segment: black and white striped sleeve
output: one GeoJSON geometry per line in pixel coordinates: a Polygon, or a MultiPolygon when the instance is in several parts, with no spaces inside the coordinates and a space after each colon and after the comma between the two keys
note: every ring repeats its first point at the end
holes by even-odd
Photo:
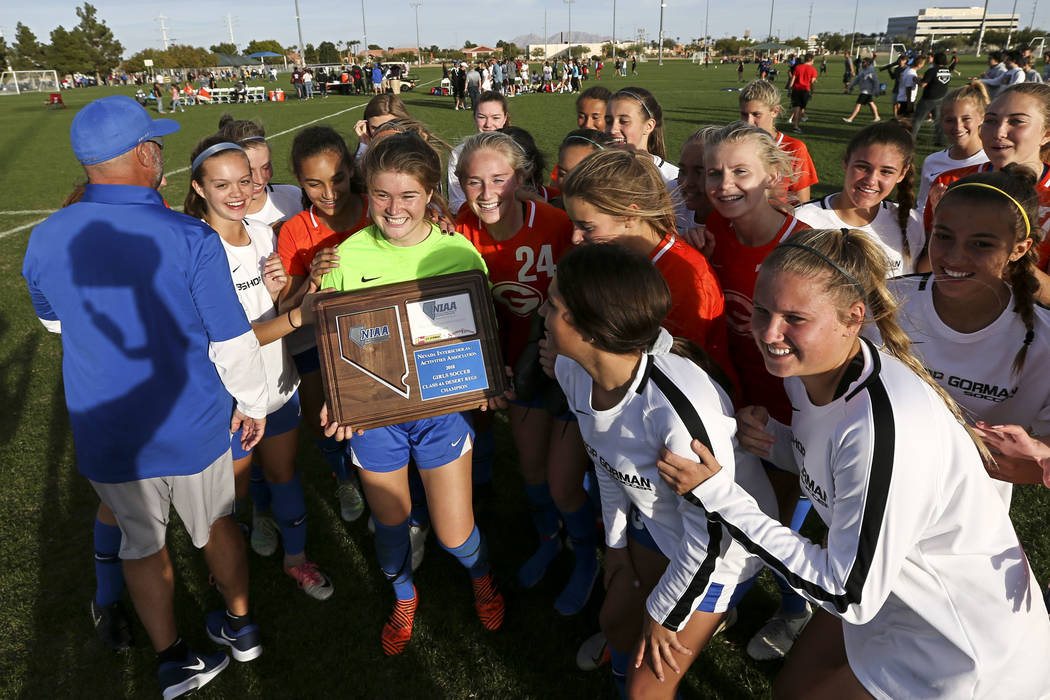
{"type": "Polygon", "coordinates": [[[761,512],[750,497],[723,470],[691,492],[706,511],[709,519],[723,525],[731,536],[776,571],[800,594],[851,624],[865,624],[879,611],[898,579],[901,566],[926,529],[937,500],[935,481],[920,469],[925,451],[918,445],[900,445],[885,391],[873,386],[870,403],[854,413],[856,419],[831,429],[839,436],[828,453],[834,476],[827,506],[831,514],[827,548],[817,545],[761,512]],[[902,464],[915,466],[902,477],[906,482],[895,486],[893,477],[902,464]]]}

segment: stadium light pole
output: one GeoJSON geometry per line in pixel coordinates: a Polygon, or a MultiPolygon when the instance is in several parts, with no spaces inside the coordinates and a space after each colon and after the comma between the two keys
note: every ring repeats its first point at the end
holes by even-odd
{"type": "Polygon", "coordinates": [[[369,47],[368,49],[367,35],[365,13],[365,0],[361,0],[362,26],[362,31],[364,50],[365,56],[367,59],[369,47]]]}
{"type": "Polygon", "coordinates": [[[562,0],[568,7],[568,27],[569,31],[568,44],[568,58],[572,59],[572,49],[573,45],[572,40],[572,31],[571,14],[572,6],[576,0],[562,0]]]}
{"type": "Polygon", "coordinates": [[[295,17],[297,25],[299,45],[300,61],[305,65],[305,52],[302,35],[300,17],[299,5],[298,0],[295,0],[294,4],[295,6],[295,17]]]}
{"type": "Polygon", "coordinates": [[[1033,0],[1033,5],[1032,12],[1029,25],[1028,24],[1028,29],[1032,29],[1034,26],[1034,19],[1036,14],[1036,10],[1038,5],[1038,0],[1033,0]]]}
{"type": "Polygon", "coordinates": [[[769,27],[767,37],[768,37],[768,41],[772,41],[773,33],[773,20],[774,14],[775,0],[771,0],[770,13],[769,27]]]}
{"type": "Polygon", "coordinates": [[[705,24],[703,41],[705,57],[709,54],[708,42],[709,34],[709,6],[710,0],[706,0],[705,5],[705,24]]]}
{"type": "Polygon", "coordinates": [[[660,0],[660,17],[659,21],[658,48],[658,65],[663,66],[663,41],[664,37],[663,20],[664,8],[666,7],[666,3],[660,0]]]}
{"type": "Polygon", "coordinates": [[[421,57],[421,53],[419,29],[419,13],[418,15],[419,8],[422,4],[421,0],[416,2],[411,2],[410,5],[415,10],[415,18],[417,41],[417,65],[422,66],[421,57]]]}
{"type": "Polygon", "coordinates": [[[980,24],[975,56],[980,58],[983,40],[985,32],[987,10],[988,6],[988,0],[985,0],[984,7],[980,24]]]}
{"type": "Polygon", "coordinates": [[[851,43],[850,52],[851,58],[853,54],[856,36],[856,28],[858,16],[859,8],[859,0],[856,0],[853,24],[853,27],[851,35],[851,43]]]}
{"type": "Polygon", "coordinates": [[[613,0],[612,7],[612,38],[611,42],[612,50],[612,57],[613,63],[615,66],[616,56],[616,39],[615,35],[616,31],[616,0],[613,0]]]}
{"type": "Polygon", "coordinates": [[[1008,36],[1006,42],[1006,48],[1009,49],[1013,31],[1014,31],[1014,17],[1016,16],[1017,0],[1014,0],[1013,7],[1011,13],[1010,24],[1008,32],[1008,36]]]}

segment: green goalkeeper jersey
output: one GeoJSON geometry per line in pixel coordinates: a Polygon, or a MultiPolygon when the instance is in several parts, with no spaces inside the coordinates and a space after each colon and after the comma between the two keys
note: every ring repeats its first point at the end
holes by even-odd
{"type": "Polygon", "coordinates": [[[487,267],[479,252],[466,238],[457,233],[445,234],[435,225],[431,224],[431,232],[424,240],[414,246],[402,247],[391,244],[382,234],[374,223],[352,235],[337,247],[339,258],[338,267],[325,274],[322,280],[322,289],[333,288],[338,291],[347,291],[472,270],[480,270],[487,275],[487,267]]]}

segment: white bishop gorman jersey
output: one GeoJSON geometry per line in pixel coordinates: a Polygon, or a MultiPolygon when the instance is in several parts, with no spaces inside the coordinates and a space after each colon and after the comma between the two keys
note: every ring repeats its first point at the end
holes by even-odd
{"type": "Polygon", "coordinates": [[[647,600],[647,610],[654,620],[675,631],[682,629],[702,600],[716,612],[726,611],[737,586],[761,572],[761,562],[736,545],[720,525],[708,521],[699,505],[677,495],[659,475],[656,463],[663,446],[680,455],[693,455],[690,444],[694,436],[707,444],[731,477],[735,476],[747,492],[755,494],[766,512],[775,513],[776,507],[771,487],[757,458],[739,449],[735,439],[735,422],[729,399],[702,370],[686,358],[669,354],[645,354],[624,399],[610,410],[594,411],[591,400],[593,380],[577,362],[560,355],[555,363],[556,375],[579,422],[586,448],[594,463],[598,477],[608,547],[627,547],[628,507],[635,506],[654,541],[671,562],[647,600]]]}
{"type": "MultiPolygon", "coordinates": [[[[912,349],[936,381],[956,400],[969,422],[984,421],[991,424],[1017,424],[1037,435],[1050,434],[1050,374],[1046,370],[1050,361],[1050,310],[1039,306],[1034,309],[1033,332],[1022,371],[1018,374],[1013,373],[1013,360],[1025,341],[1027,332],[1019,314],[1013,312],[1014,300],[1012,296],[1001,315],[987,327],[972,333],[960,333],[945,325],[933,307],[933,277],[927,273],[888,281],[890,291],[901,305],[896,316],[897,321],[913,343],[912,349]]],[[[995,480],[997,488],[1009,506],[1012,485],[995,480]]]]}
{"type": "Polygon", "coordinates": [[[901,229],[898,220],[898,204],[884,200],[880,203],[875,219],[866,226],[852,226],[844,222],[832,208],[832,199],[840,195],[834,194],[802,204],[795,209],[795,215],[815,229],[829,228],[834,229],[848,228],[862,231],[873,237],[880,245],[889,260],[889,268],[887,276],[891,277],[914,272],[916,262],[925,247],[925,232],[919,211],[911,210],[906,228],[909,247],[909,263],[904,263],[901,229]]]}
{"type": "Polygon", "coordinates": [[[724,525],[736,540],[761,558],[805,597],[842,619],[846,653],[851,670],[869,693],[883,700],[950,698],[968,699],[1045,698],[1050,691],[1050,627],[1047,611],[1001,499],[997,497],[974,444],[931,387],[900,362],[862,340],[863,370],[840,397],[824,406],[812,405],[799,378],[784,380],[795,411],[791,428],[775,425],[777,465],[795,461],[803,491],[829,528],[827,547],[815,544],[764,515],[728,474],[718,473],[693,491],[714,522],[724,525]]]}

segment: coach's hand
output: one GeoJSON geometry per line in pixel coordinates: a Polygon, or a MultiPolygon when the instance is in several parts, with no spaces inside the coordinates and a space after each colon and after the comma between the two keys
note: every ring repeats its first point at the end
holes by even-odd
{"type": "Polygon", "coordinates": [[[231,434],[235,433],[239,430],[242,430],[242,437],[241,442],[242,450],[246,452],[251,451],[263,437],[265,429],[266,418],[251,418],[235,408],[231,421],[231,434]]]}
{"type": "Polygon", "coordinates": [[[664,682],[663,662],[672,670],[680,676],[681,671],[671,651],[687,656],[692,656],[692,651],[679,642],[676,631],[669,630],[658,623],[646,612],[643,619],[643,628],[641,636],[634,658],[634,668],[640,668],[647,659],[655,675],[659,681],[664,682]]]}
{"type": "Polygon", "coordinates": [[[693,247],[697,249],[706,258],[710,258],[714,251],[715,245],[715,235],[702,224],[688,230],[681,234],[683,239],[693,247]]]}
{"type": "Polygon", "coordinates": [[[545,374],[552,379],[556,379],[554,367],[557,356],[557,352],[552,347],[546,334],[538,341],[539,353],[539,362],[542,369],[545,374]]]}

